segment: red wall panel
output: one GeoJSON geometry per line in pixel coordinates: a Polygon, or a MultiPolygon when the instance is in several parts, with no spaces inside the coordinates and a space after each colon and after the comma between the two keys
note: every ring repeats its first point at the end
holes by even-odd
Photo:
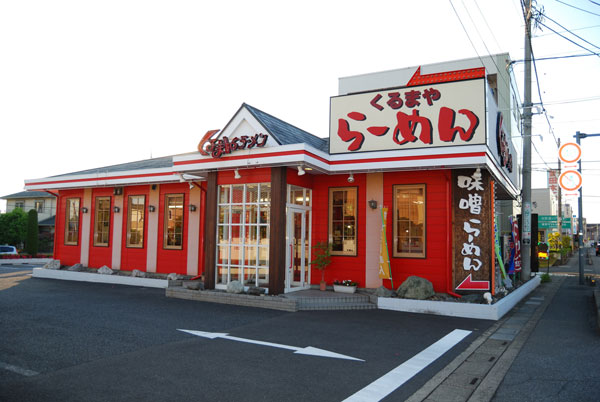
{"type": "MultiPolygon", "coordinates": [[[[359,287],[365,287],[365,216],[364,209],[366,201],[366,174],[355,174],[353,184],[347,181],[348,175],[315,175],[313,179],[312,228],[312,246],[320,241],[328,242],[329,210],[329,187],[358,187],[357,224],[357,256],[332,256],[332,262],[325,270],[325,280],[330,286],[335,279],[340,281],[350,279],[359,283],[359,287]]],[[[321,279],[321,271],[312,268],[311,283],[318,284],[321,279]]]]}
{"type": "MultiPolygon", "coordinates": [[[[450,244],[448,235],[451,222],[448,218],[450,212],[450,193],[447,185],[451,179],[450,170],[431,170],[427,171],[395,172],[384,173],[384,203],[389,209],[387,225],[387,236],[394,288],[397,288],[408,276],[415,275],[426,279],[432,282],[436,292],[446,292],[448,275],[451,275],[451,262],[448,257],[450,244]],[[393,186],[399,184],[426,184],[426,258],[407,258],[393,257],[393,186]]],[[[388,280],[384,280],[384,285],[390,289],[392,283],[388,280]]]]}
{"type": "Polygon", "coordinates": [[[224,171],[218,172],[217,185],[234,184],[257,183],[271,183],[271,173],[270,168],[258,168],[256,169],[239,169],[240,179],[235,179],[235,174],[234,170],[224,171]]]}
{"type": "Polygon", "coordinates": [[[98,268],[105,265],[112,268],[112,233],[114,225],[114,218],[115,216],[113,212],[113,188],[97,188],[92,191],[91,219],[90,232],[89,264],[88,262],[88,267],[98,268]],[[94,246],[94,233],[96,214],[96,197],[105,197],[107,196],[111,197],[111,201],[110,212],[111,210],[110,226],[109,243],[108,247],[104,246],[94,246]]]}
{"type": "Polygon", "coordinates": [[[64,245],[65,235],[66,213],[66,200],[69,198],[79,198],[80,202],[80,209],[83,205],[83,190],[79,190],[60,190],[57,205],[57,214],[55,220],[55,235],[54,258],[60,260],[62,265],[72,265],[80,263],[81,255],[81,229],[82,215],[80,210],[79,221],[79,237],[77,245],[64,245]]]}
{"type": "Polygon", "coordinates": [[[136,269],[142,271],[146,271],[148,231],[148,220],[149,186],[145,185],[141,186],[134,186],[124,187],[123,192],[123,207],[121,212],[114,219],[123,219],[121,261],[121,270],[126,270],[130,271],[136,269]],[[128,205],[128,196],[145,195],[145,201],[144,230],[143,247],[141,248],[127,247],[127,227],[128,205]]]}
{"type": "MultiPolygon", "coordinates": [[[[161,184],[160,191],[159,205],[155,213],[159,214],[158,220],[157,255],[157,272],[162,273],[175,273],[185,275],[187,272],[187,254],[188,224],[190,216],[189,207],[189,183],[176,183],[172,184],[161,184]],[[164,237],[165,233],[165,196],[168,194],[184,194],[183,217],[183,230],[182,249],[167,249],[164,247],[165,243],[164,237]]],[[[199,220],[199,212],[194,212],[193,217],[199,220]]]]}

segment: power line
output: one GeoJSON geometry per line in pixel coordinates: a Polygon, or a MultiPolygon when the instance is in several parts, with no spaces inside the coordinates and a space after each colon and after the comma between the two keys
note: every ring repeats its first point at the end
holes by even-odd
{"type": "Polygon", "coordinates": [[[549,17],[544,13],[540,11],[539,13],[547,19],[551,21],[562,28],[567,32],[583,41],[588,44],[598,49],[600,49],[600,47],[599,47],[583,38],[573,32],[556,21],[549,17]]]}
{"type": "Polygon", "coordinates": [[[554,0],[565,5],[581,11],[587,13],[598,16],[600,16],[600,14],[597,14],[593,12],[577,7],[567,3],[560,0],[554,0]]]}
{"type": "Polygon", "coordinates": [[[538,20],[538,24],[543,26],[547,28],[556,34],[575,45],[587,51],[592,54],[600,57],[600,54],[589,49],[579,44],[563,35],[559,33],[542,22],[538,20]]]}

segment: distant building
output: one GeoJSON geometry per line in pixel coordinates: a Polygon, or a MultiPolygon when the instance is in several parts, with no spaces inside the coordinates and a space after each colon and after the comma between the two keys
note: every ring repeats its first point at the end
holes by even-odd
{"type": "Polygon", "coordinates": [[[7,195],[0,198],[7,201],[6,212],[11,213],[15,208],[20,208],[27,213],[34,208],[38,213],[38,223],[41,243],[40,244],[40,252],[51,252],[53,247],[56,209],[56,201],[57,197],[48,192],[42,191],[25,191],[7,195]]]}

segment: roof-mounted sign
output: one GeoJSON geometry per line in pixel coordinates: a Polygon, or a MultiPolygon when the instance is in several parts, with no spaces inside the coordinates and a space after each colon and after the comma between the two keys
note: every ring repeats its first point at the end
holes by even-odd
{"type": "Polygon", "coordinates": [[[218,138],[212,139],[207,135],[203,138],[198,147],[199,152],[204,155],[209,155],[215,158],[220,158],[225,154],[229,154],[236,150],[249,149],[256,147],[263,147],[266,145],[268,138],[268,134],[258,133],[251,136],[244,135],[230,139],[225,136],[218,138]]]}
{"type": "Polygon", "coordinates": [[[425,148],[448,146],[485,144],[485,80],[482,78],[465,81],[433,83],[425,85],[380,90],[331,98],[330,107],[330,154],[425,148]]]}

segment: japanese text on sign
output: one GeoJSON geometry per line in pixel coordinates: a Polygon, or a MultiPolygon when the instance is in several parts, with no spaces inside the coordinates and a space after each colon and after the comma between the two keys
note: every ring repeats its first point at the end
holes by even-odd
{"type": "Polygon", "coordinates": [[[219,158],[224,154],[229,154],[234,151],[239,150],[265,146],[269,135],[260,133],[252,136],[233,137],[230,141],[228,137],[224,137],[217,139],[211,139],[205,151],[215,158],[219,158]]]}
{"type": "Polygon", "coordinates": [[[332,153],[386,150],[439,146],[479,144],[485,142],[485,127],[481,123],[484,113],[483,102],[477,102],[482,98],[475,93],[476,83],[456,82],[365,93],[332,98],[331,105],[330,140],[332,153]],[[469,95],[457,92],[459,87],[465,85],[470,89],[469,95]]]}
{"type": "Polygon", "coordinates": [[[481,250],[480,246],[476,244],[481,230],[477,227],[481,225],[481,220],[475,217],[481,213],[482,199],[481,195],[476,191],[484,191],[482,180],[481,170],[478,168],[472,176],[458,176],[457,187],[468,190],[468,199],[460,198],[459,205],[459,209],[468,209],[470,213],[473,217],[463,223],[463,230],[467,235],[467,241],[462,244],[461,254],[464,256],[463,261],[463,269],[466,271],[478,271],[483,264],[479,258],[481,255],[481,250]]]}

